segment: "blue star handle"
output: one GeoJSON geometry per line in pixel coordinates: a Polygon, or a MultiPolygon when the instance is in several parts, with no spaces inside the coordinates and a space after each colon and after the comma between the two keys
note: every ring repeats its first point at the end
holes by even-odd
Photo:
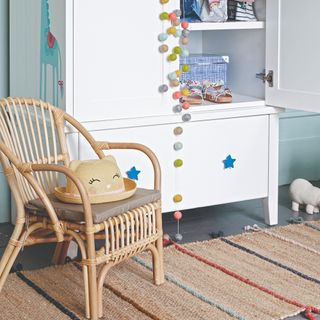
{"type": "Polygon", "coordinates": [[[128,171],[126,172],[129,179],[136,180],[138,180],[138,175],[142,172],[138,170],[137,170],[135,166],[133,167],[128,171]]]}
{"type": "Polygon", "coordinates": [[[224,167],[225,169],[234,168],[234,164],[236,160],[237,159],[233,159],[231,155],[228,155],[224,161],[223,159],[224,167]]]}

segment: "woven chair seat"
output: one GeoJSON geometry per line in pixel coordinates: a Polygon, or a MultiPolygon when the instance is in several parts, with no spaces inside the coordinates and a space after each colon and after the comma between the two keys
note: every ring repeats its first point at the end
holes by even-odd
{"type": "MultiPolygon", "coordinates": [[[[119,201],[100,204],[93,204],[92,207],[93,222],[98,224],[110,218],[153,202],[160,200],[162,194],[158,191],[138,188],[134,195],[127,199],[119,201]]],[[[60,219],[73,222],[84,222],[84,215],[83,206],[78,204],[70,204],[59,201],[53,193],[48,196],[57,215],[60,219]]],[[[49,216],[41,200],[39,198],[34,200],[30,200],[26,205],[26,210],[30,213],[42,216],[49,216]]]]}

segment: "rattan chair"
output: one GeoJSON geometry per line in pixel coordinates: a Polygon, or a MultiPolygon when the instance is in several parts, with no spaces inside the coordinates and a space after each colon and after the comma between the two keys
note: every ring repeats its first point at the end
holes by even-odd
{"type": "Polygon", "coordinates": [[[105,277],[110,267],[144,250],[150,250],[153,258],[154,281],[157,286],[164,283],[162,235],[162,218],[160,196],[160,168],[158,160],[152,151],[145,146],[134,143],[113,143],[96,141],[82,125],[62,110],[42,101],[26,98],[9,98],[0,100],[0,150],[1,162],[15,201],[17,214],[15,228],[0,263],[0,292],[21,248],[42,243],[57,243],[53,261],[57,264],[64,263],[69,244],[73,240],[78,244],[82,257],[81,263],[83,271],[85,294],[86,317],[95,320],[102,316],[102,290],[105,277]],[[108,204],[104,211],[100,204],[99,210],[95,209],[97,205],[91,205],[86,189],[81,182],[68,167],[70,160],[65,134],[67,125],[77,130],[89,143],[99,158],[105,158],[104,150],[113,149],[130,149],[142,151],[151,161],[154,171],[154,190],[138,189],[135,195],[121,203],[108,204]],[[68,177],[76,184],[84,205],[75,205],[75,215],[69,214],[74,210],[69,207],[67,214],[62,205],[52,196],[54,189],[61,181],[61,174],[68,177]],[[96,239],[103,239],[103,247],[96,249],[96,239]]]}

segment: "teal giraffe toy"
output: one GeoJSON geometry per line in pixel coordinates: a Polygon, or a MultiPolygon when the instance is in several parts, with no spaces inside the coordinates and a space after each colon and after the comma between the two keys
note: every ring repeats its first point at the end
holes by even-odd
{"type": "Polygon", "coordinates": [[[40,98],[47,102],[48,96],[49,88],[52,84],[52,104],[58,106],[62,99],[63,95],[63,80],[61,79],[62,75],[62,62],[60,48],[57,40],[50,30],[50,26],[49,5],[48,0],[41,0],[41,17],[40,54],[40,98]],[[52,70],[51,77],[51,82],[47,74],[49,65],[52,70]]]}

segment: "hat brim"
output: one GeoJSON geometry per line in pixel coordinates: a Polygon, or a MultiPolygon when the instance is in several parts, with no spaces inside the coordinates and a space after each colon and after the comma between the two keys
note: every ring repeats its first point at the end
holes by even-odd
{"type": "MultiPolygon", "coordinates": [[[[125,190],[122,192],[110,194],[96,195],[89,195],[89,199],[91,204],[97,204],[118,201],[123,200],[133,196],[137,189],[136,182],[132,180],[127,178],[123,178],[125,190]]],[[[75,204],[82,204],[82,200],[79,194],[72,194],[66,192],[66,187],[55,187],[54,193],[57,199],[63,202],[75,204]]]]}

